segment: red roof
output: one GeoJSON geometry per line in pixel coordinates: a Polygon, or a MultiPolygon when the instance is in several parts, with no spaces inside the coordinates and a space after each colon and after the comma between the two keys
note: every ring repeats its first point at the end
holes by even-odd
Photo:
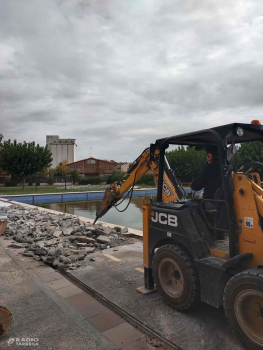
{"type": "Polygon", "coordinates": [[[84,159],[76,161],[77,162],[68,163],[67,166],[80,162],[85,161],[90,159],[94,159],[94,160],[106,162],[112,165],[117,165],[117,164],[116,162],[112,162],[107,160],[99,159],[93,157],[89,157],[89,158],[84,159]]]}

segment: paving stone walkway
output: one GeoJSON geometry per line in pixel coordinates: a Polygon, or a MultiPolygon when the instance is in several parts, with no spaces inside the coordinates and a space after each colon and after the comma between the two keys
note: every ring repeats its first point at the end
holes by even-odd
{"type": "Polygon", "coordinates": [[[26,258],[19,254],[19,249],[9,248],[10,240],[5,240],[1,235],[0,240],[0,304],[8,308],[13,313],[13,322],[9,332],[0,338],[0,346],[1,350],[18,348],[15,340],[10,346],[10,339],[17,338],[39,338],[37,349],[61,349],[65,350],[70,349],[111,350],[115,349],[134,350],[149,350],[145,335],[75,285],[53,269],[31,258],[26,258]]]}

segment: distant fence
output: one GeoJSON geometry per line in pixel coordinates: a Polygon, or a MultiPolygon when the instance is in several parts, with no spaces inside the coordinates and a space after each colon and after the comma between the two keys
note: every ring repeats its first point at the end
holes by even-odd
{"type": "MultiPolygon", "coordinates": [[[[104,195],[104,191],[90,191],[88,192],[79,192],[67,193],[47,194],[25,195],[4,195],[0,196],[0,200],[2,198],[13,201],[20,202],[27,204],[40,204],[70,202],[78,201],[82,201],[101,200],[104,195]]],[[[156,196],[157,194],[157,189],[147,189],[143,190],[133,190],[133,197],[156,196]]],[[[185,189],[187,195],[190,195],[191,191],[190,189],[185,189]]],[[[202,190],[195,193],[198,194],[202,194],[202,190]]]]}
{"type": "MultiPolygon", "coordinates": [[[[50,194],[28,195],[4,195],[0,196],[0,197],[5,199],[23,203],[28,204],[34,204],[57,203],[66,202],[81,201],[94,200],[98,200],[102,199],[104,195],[104,191],[100,192],[93,192],[89,192],[73,193],[50,194]]],[[[133,197],[141,197],[155,195],[157,194],[157,190],[153,189],[147,190],[133,190],[133,197]]]]}

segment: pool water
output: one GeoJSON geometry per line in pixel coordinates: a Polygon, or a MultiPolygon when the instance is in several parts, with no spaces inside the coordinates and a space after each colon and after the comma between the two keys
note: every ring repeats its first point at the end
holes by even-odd
{"type": "MultiPolygon", "coordinates": [[[[139,230],[142,230],[142,198],[132,198],[130,203],[127,209],[123,212],[118,212],[116,208],[113,207],[101,218],[99,220],[113,224],[127,227],[139,230]]],[[[73,202],[57,203],[39,204],[38,206],[49,209],[80,216],[89,218],[94,220],[96,215],[96,210],[98,206],[101,201],[99,199],[94,201],[83,201],[73,202]]],[[[128,205],[128,199],[125,199],[117,209],[122,210],[128,205]]]]}

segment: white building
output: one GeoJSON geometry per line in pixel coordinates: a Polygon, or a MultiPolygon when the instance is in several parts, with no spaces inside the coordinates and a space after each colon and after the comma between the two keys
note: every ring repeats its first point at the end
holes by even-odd
{"type": "Polygon", "coordinates": [[[48,148],[52,153],[52,157],[53,159],[51,167],[53,169],[61,162],[66,159],[69,163],[75,162],[77,160],[76,158],[77,150],[77,146],[75,143],[75,139],[60,139],[58,135],[47,135],[46,138],[46,143],[48,147],[48,148]]]}

